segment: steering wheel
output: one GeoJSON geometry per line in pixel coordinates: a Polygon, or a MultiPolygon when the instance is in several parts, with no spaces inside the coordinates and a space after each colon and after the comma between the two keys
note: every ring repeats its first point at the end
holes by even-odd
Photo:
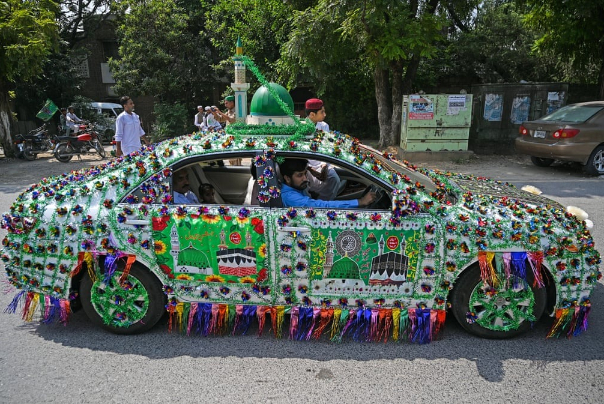
{"type": "Polygon", "coordinates": [[[361,198],[365,196],[368,192],[375,192],[376,196],[375,200],[369,205],[365,208],[387,208],[391,205],[386,191],[379,187],[373,184],[372,185],[367,186],[363,192],[361,198]]]}

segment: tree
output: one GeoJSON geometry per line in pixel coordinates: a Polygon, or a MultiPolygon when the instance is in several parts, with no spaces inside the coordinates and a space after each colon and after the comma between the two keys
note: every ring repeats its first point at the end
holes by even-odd
{"type": "Polygon", "coordinates": [[[488,83],[550,80],[554,71],[552,59],[533,54],[532,48],[537,35],[534,30],[527,29],[523,21],[524,15],[520,13],[513,0],[486,0],[470,12],[472,19],[463,22],[453,8],[450,20],[453,25],[447,42],[440,52],[441,56],[425,67],[421,78],[433,73],[437,82],[444,80],[461,82],[469,84],[477,83],[488,83]]]}
{"type": "MultiPolygon", "coordinates": [[[[528,26],[538,31],[540,35],[535,42],[535,49],[542,53],[554,52],[561,64],[569,64],[574,72],[589,70],[595,65],[598,71],[597,78],[599,89],[600,99],[604,99],[604,3],[600,0],[576,0],[570,1],[548,0],[518,0],[519,3],[527,7],[526,22],[528,26]]],[[[567,80],[574,77],[566,77],[567,80]]]]}
{"type": "Polygon", "coordinates": [[[130,10],[124,14],[118,24],[118,36],[120,60],[110,60],[110,67],[116,82],[116,92],[134,95],[149,95],[157,97],[163,102],[172,103],[181,101],[193,105],[195,100],[212,89],[217,79],[210,67],[215,60],[209,39],[204,30],[206,23],[206,12],[209,8],[209,2],[196,0],[127,0],[121,6],[130,10]]]}
{"type": "Polygon", "coordinates": [[[57,3],[51,0],[34,0],[30,1],[10,0],[0,1],[0,41],[1,45],[0,50],[0,142],[6,154],[12,154],[12,144],[10,132],[12,121],[12,113],[9,103],[9,92],[13,90],[16,82],[31,80],[41,73],[45,60],[56,48],[58,37],[57,24],[54,17],[58,9],[57,3]]]}
{"type": "Polygon", "coordinates": [[[218,0],[207,12],[207,22],[206,29],[221,62],[216,68],[222,72],[231,72],[233,68],[232,57],[234,53],[236,40],[241,37],[245,54],[253,59],[256,65],[269,81],[274,81],[278,79],[276,65],[279,59],[281,45],[287,41],[290,30],[290,17],[294,8],[282,0],[267,0],[260,2],[256,0],[242,0],[235,2],[231,0],[218,0]],[[217,19],[213,16],[221,16],[217,19]]]}
{"type": "Polygon", "coordinates": [[[445,18],[436,12],[440,0],[411,0],[407,1],[377,0],[356,1],[352,0],[319,0],[314,6],[299,13],[294,17],[292,33],[283,53],[284,64],[295,81],[301,67],[319,81],[331,66],[338,65],[338,56],[344,52],[348,60],[353,60],[360,66],[370,68],[372,72],[380,133],[380,148],[397,144],[401,127],[403,94],[410,93],[421,59],[433,57],[437,50],[435,44],[444,38],[442,28],[445,18]]]}
{"type": "Polygon", "coordinates": [[[56,8],[54,17],[58,25],[59,35],[59,43],[43,62],[42,72],[35,77],[27,81],[16,81],[15,86],[15,98],[14,105],[16,110],[25,112],[26,116],[34,115],[39,109],[41,104],[46,98],[50,98],[58,105],[65,106],[71,103],[81,92],[84,79],[78,76],[79,61],[84,60],[89,52],[88,48],[82,44],[90,37],[94,36],[107,20],[113,17],[117,9],[118,2],[114,0],[61,0],[60,6],[56,8]]]}

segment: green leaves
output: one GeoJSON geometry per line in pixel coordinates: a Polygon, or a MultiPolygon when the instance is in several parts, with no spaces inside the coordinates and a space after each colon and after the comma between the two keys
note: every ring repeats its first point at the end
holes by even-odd
{"type": "Polygon", "coordinates": [[[26,81],[31,79],[42,72],[42,67],[46,58],[57,46],[58,34],[58,27],[54,17],[57,10],[57,3],[50,0],[27,1],[13,0],[4,0],[0,5],[2,9],[0,20],[0,71],[0,86],[8,82],[14,82],[18,80],[26,81]]]}

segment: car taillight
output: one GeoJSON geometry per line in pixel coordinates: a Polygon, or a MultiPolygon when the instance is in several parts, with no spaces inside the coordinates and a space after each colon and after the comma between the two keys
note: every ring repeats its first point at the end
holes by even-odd
{"type": "Polygon", "coordinates": [[[519,128],[519,133],[523,136],[525,136],[529,134],[529,132],[527,128],[525,128],[522,124],[519,128]]]}
{"type": "Polygon", "coordinates": [[[577,135],[580,131],[579,129],[569,129],[561,128],[554,132],[552,136],[557,139],[558,138],[571,138],[577,135]]]}

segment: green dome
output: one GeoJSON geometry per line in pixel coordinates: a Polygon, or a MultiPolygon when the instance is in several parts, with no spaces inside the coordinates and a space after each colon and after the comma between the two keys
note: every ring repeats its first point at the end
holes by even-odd
{"type": "Polygon", "coordinates": [[[200,268],[207,268],[211,266],[208,260],[206,255],[201,251],[193,247],[191,242],[188,247],[180,251],[178,255],[178,265],[190,266],[200,268]]]}
{"type": "MultiPolygon", "coordinates": [[[[266,86],[261,86],[255,93],[252,98],[250,108],[250,115],[253,116],[288,116],[281,108],[278,103],[270,93],[266,86]]],[[[292,98],[288,91],[281,85],[274,83],[267,84],[274,90],[282,101],[287,104],[293,113],[294,108],[294,103],[292,98]]]]}
{"type": "Polygon", "coordinates": [[[335,262],[328,276],[329,278],[344,279],[360,279],[360,274],[358,265],[354,261],[348,257],[345,257],[335,262]]]}

